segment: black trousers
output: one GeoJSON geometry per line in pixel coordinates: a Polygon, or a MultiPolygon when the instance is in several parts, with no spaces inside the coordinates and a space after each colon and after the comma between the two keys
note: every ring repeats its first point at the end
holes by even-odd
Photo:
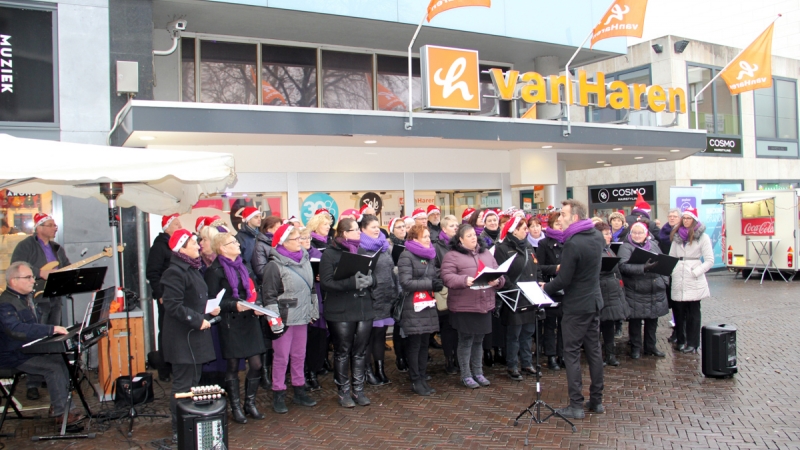
{"type": "Polygon", "coordinates": [[[637,350],[651,351],[656,349],[656,334],[658,322],[658,319],[629,319],[629,334],[632,345],[632,349],[637,350]],[[643,348],[642,335],[642,322],[644,322],[644,346],[643,348]]]}
{"type": "Polygon", "coordinates": [[[600,330],[602,337],[604,345],[613,347],[616,327],[616,321],[600,321],[600,330]]]}
{"type": "Polygon", "coordinates": [[[172,421],[173,431],[177,426],[177,412],[176,410],[178,401],[175,397],[176,393],[188,392],[190,388],[198,385],[202,372],[202,364],[174,364],[172,367],[172,375],[173,375],[170,399],[170,409],[172,417],[172,421]]]}
{"type": "Polygon", "coordinates": [[[305,366],[307,370],[315,372],[319,371],[322,369],[324,361],[327,356],[328,345],[327,340],[327,330],[310,325],[309,324],[307,337],[305,366]]]}
{"type": "Polygon", "coordinates": [[[502,323],[500,318],[492,316],[492,332],[484,337],[483,346],[483,350],[491,350],[493,347],[505,350],[506,344],[506,328],[502,323]]]}
{"type": "Polygon", "coordinates": [[[449,314],[439,314],[439,320],[440,334],[443,352],[446,358],[450,358],[455,357],[458,343],[458,332],[451,326],[449,319],[449,314]]]}
{"type": "Polygon", "coordinates": [[[566,314],[562,316],[562,326],[564,342],[564,356],[570,401],[570,406],[583,408],[584,398],[582,391],[582,378],[580,360],[581,347],[583,347],[589,367],[591,380],[590,393],[590,402],[594,404],[601,404],[604,386],[602,353],[600,343],[599,317],[598,313],[576,315],[566,314]]]}
{"type": "Polygon", "coordinates": [[[351,383],[350,374],[350,369],[352,365],[352,386],[355,391],[362,391],[364,387],[365,376],[366,350],[372,330],[372,320],[356,322],[336,322],[328,321],[327,324],[334,343],[334,381],[336,385],[348,390],[351,383]]]}
{"type": "Polygon", "coordinates": [[[557,316],[548,312],[544,321],[544,326],[539,325],[543,335],[542,335],[545,356],[549,357],[554,356],[563,357],[564,351],[564,343],[562,327],[562,323],[563,317],[557,316]]]}
{"type": "Polygon", "coordinates": [[[411,335],[407,337],[406,347],[406,351],[409,370],[409,375],[412,382],[418,381],[425,378],[427,368],[428,352],[430,333],[411,335]]]}
{"type": "MultiPolygon", "coordinates": [[[[157,342],[159,351],[161,351],[163,357],[163,345],[162,340],[164,321],[166,314],[163,304],[156,299],[154,299],[157,307],[158,315],[158,324],[157,342]]],[[[158,370],[159,378],[165,378],[169,376],[171,371],[171,367],[170,363],[165,362],[164,367],[158,370]]]]}
{"type": "Polygon", "coordinates": [[[393,343],[393,347],[395,354],[396,358],[406,358],[406,354],[405,347],[407,342],[407,338],[401,337],[400,332],[400,326],[396,323],[393,327],[392,339],[393,343]]]}
{"type": "Polygon", "coordinates": [[[700,347],[701,320],[701,301],[673,301],[674,306],[673,311],[675,316],[677,345],[685,344],[686,346],[696,348],[700,347]]]}

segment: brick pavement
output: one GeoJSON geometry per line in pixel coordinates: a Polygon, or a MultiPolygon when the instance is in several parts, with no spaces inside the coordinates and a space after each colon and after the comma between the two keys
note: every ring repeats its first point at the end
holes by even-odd
{"type": "MultiPolygon", "coordinates": [[[[667,358],[644,357],[636,362],[621,355],[621,366],[605,370],[605,396],[606,414],[575,421],[579,432],[573,434],[563,421],[553,419],[531,429],[530,448],[619,449],[667,448],[776,449],[800,448],[800,390],[798,362],[800,347],[798,295],[799,283],[768,282],[744,284],[725,272],[709,276],[713,298],[703,302],[703,323],[724,321],[738,325],[739,374],[730,379],[706,379],[700,371],[700,355],[673,354],[666,341],[670,330],[664,317],[658,332],[660,349],[667,351],[667,358]]],[[[270,397],[260,392],[258,405],[267,418],[244,425],[230,424],[229,448],[410,448],[443,449],[522,448],[526,422],[515,428],[512,419],[533,399],[535,384],[530,376],[522,382],[509,381],[502,366],[485,369],[493,386],[470,391],[459,385],[459,377],[445,375],[441,353],[432,349],[434,361],[430,367],[437,393],[430,397],[413,396],[407,376],[395,370],[392,352],[387,353],[391,385],[367,389],[373,405],[346,410],[337,406],[331,374],[321,378],[323,390],[310,394],[320,402],[316,408],[303,408],[289,403],[290,413],[280,416],[271,412],[270,397]]],[[[50,420],[7,422],[3,431],[16,430],[16,438],[0,439],[7,449],[53,448],[90,449],[156,448],[155,441],[169,435],[168,419],[139,419],[136,423],[132,440],[124,437],[125,423],[89,424],[99,436],[95,440],[32,443],[29,436],[51,432],[50,420]]],[[[544,401],[559,408],[567,401],[565,373],[544,370],[544,401]]],[[[167,401],[156,386],[157,401],[146,409],[167,412],[167,401]]],[[[627,331],[617,342],[618,353],[626,353],[627,331]]],[[[585,393],[588,399],[588,373],[584,369],[585,393]]]]}

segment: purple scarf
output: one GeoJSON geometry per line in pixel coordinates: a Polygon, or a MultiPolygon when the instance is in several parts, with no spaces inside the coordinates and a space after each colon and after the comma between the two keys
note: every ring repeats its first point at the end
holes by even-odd
{"type": "Polygon", "coordinates": [[[585,220],[580,220],[569,225],[567,229],[563,231],[564,242],[570,238],[574,235],[578,233],[586,231],[594,228],[593,222],[589,219],[583,219],[585,220]]]}
{"type": "Polygon", "coordinates": [[[444,231],[440,231],[438,238],[440,241],[444,242],[445,245],[449,245],[450,239],[450,238],[444,231]]]}
{"type": "MultiPolygon", "coordinates": [[[[671,234],[673,227],[667,223],[660,229],[658,238],[660,242],[668,245],[671,239],[671,234]]],[[[688,238],[688,234],[687,232],[687,236],[688,238]]]]}
{"type": "Polygon", "coordinates": [[[616,232],[612,231],[612,242],[619,242],[619,238],[622,233],[625,229],[625,227],[623,226],[618,230],[616,232]]]}
{"type": "Polygon", "coordinates": [[[473,227],[475,232],[477,236],[479,236],[483,233],[484,229],[484,227],[475,225],[477,226],[475,226],[473,227]]]}
{"type": "Polygon", "coordinates": [[[309,247],[307,250],[308,253],[310,258],[321,258],[323,252],[319,249],[314,247],[309,247]]]}
{"type": "Polygon", "coordinates": [[[180,259],[188,264],[194,269],[198,270],[202,267],[203,263],[200,257],[196,258],[190,258],[189,256],[179,252],[175,252],[175,255],[180,259]]]}
{"type": "Polygon", "coordinates": [[[360,244],[360,240],[356,240],[348,239],[337,238],[336,241],[343,249],[345,249],[351,253],[358,253],[358,248],[360,244]]]}
{"type": "Polygon", "coordinates": [[[651,251],[651,241],[649,238],[650,235],[648,231],[643,244],[639,244],[633,241],[630,232],[627,236],[627,241],[631,244],[637,247],[641,247],[643,249],[647,251],[651,251]]]}
{"type": "MultiPolygon", "coordinates": [[[[684,243],[685,244],[687,243],[689,236],[689,229],[681,225],[678,231],[679,236],[680,236],[684,243]]],[[[696,222],[694,229],[695,235],[701,226],[701,222],[696,222]]]]}
{"type": "Polygon", "coordinates": [[[548,228],[546,233],[549,238],[553,239],[562,244],[564,243],[566,239],[563,231],[555,229],[556,228],[548,228]]]}
{"type": "Polygon", "coordinates": [[[362,232],[359,246],[369,252],[386,252],[389,247],[389,243],[385,236],[380,232],[377,238],[373,238],[369,236],[365,233],[362,232]]]}
{"type": "Polygon", "coordinates": [[[303,251],[302,249],[296,252],[292,252],[287,249],[282,245],[279,244],[276,248],[276,250],[279,254],[288,258],[298,263],[300,263],[303,257],[303,251]]]}
{"type": "Polygon", "coordinates": [[[249,274],[243,262],[241,255],[238,255],[236,259],[232,261],[228,258],[224,256],[217,258],[223,268],[227,280],[231,286],[232,290],[232,297],[240,299],[238,289],[240,279],[249,296],[250,288],[251,288],[249,274]]]}
{"type": "Polygon", "coordinates": [[[311,233],[312,238],[318,241],[323,243],[327,243],[327,236],[323,236],[313,231],[311,233]]]}
{"type": "Polygon", "coordinates": [[[410,241],[406,241],[406,250],[416,256],[421,258],[430,260],[436,258],[436,252],[433,246],[427,247],[423,247],[420,243],[413,240],[408,240],[410,241]]]}
{"type": "Polygon", "coordinates": [[[532,247],[537,248],[539,242],[547,237],[545,234],[544,229],[540,234],[540,238],[534,238],[528,233],[526,240],[530,243],[532,247]]]}

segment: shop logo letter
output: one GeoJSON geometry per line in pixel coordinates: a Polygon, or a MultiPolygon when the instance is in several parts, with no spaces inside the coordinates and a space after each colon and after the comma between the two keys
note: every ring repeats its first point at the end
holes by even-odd
{"type": "Polygon", "coordinates": [[[740,80],[746,76],[750,78],[754,77],[756,72],[759,68],[758,64],[751,65],[746,61],[740,61],[739,65],[742,70],[738,73],[737,80],[740,80]]]}
{"type": "Polygon", "coordinates": [[[474,97],[469,91],[469,87],[465,81],[457,81],[462,77],[467,65],[466,59],[464,57],[460,57],[451,64],[444,79],[441,78],[442,68],[439,68],[434,75],[434,82],[438,85],[443,87],[443,97],[447,100],[454,91],[459,90],[463,99],[469,101],[474,97]]]}

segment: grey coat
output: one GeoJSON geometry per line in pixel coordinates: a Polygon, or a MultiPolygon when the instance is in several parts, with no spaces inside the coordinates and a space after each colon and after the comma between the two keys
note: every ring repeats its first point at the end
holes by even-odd
{"type": "Polygon", "coordinates": [[[305,325],[319,318],[318,302],[316,296],[316,291],[312,288],[314,284],[313,274],[307,252],[303,249],[303,257],[299,263],[276,252],[272,252],[271,259],[264,272],[262,287],[262,296],[265,307],[279,314],[278,303],[285,303],[289,306],[286,322],[287,326],[300,325],[305,325]]]}
{"type": "MultiPolygon", "coordinates": [[[[622,274],[625,287],[625,297],[630,308],[629,319],[651,319],[660,317],[667,314],[669,310],[666,293],[668,286],[668,277],[651,272],[644,272],[644,264],[627,264],[634,250],[634,246],[626,241],[620,248],[618,255],[621,259],[618,266],[622,274]]],[[[651,244],[651,253],[662,254],[658,245],[654,240],[651,244]]]]}
{"type": "Polygon", "coordinates": [[[412,335],[431,333],[439,331],[439,321],[437,308],[427,308],[418,312],[414,311],[413,300],[414,293],[418,291],[432,291],[432,280],[439,277],[439,270],[436,266],[435,260],[427,260],[414,255],[407,250],[402,252],[398,260],[398,269],[401,287],[404,293],[404,299],[402,315],[400,325],[405,334],[412,335]]]}

